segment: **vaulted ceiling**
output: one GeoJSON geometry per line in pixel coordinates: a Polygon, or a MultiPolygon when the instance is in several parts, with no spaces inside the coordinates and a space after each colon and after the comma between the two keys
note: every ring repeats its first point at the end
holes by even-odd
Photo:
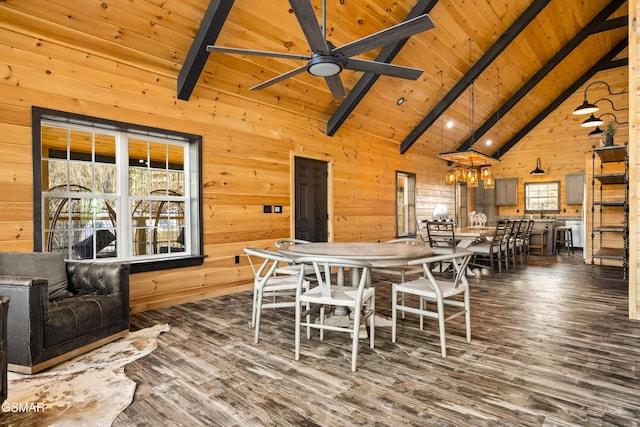
{"type": "MultiPolygon", "coordinates": [[[[183,67],[181,78],[199,79],[220,90],[231,91],[271,104],[306,112],[327,122],[326,134],[334,135],[346,126],[396,141],[400,144],[400,152],[406,152],[415,144],[440,145],[441,151],[475,150],[499,158],[567,98],[589,83],[598,71],[627,65],[627,6],[625,1],[567,2],[563,0],[451,1],[422,0],[391,3],[362,1],[328,1],[326,5],[327,39],[339,46],[427,12],[435,24],[435,28],[388,46],[365,53],[360,57],[423,69],[424,73],[415,81],[345,70],[340,74],[348,94],[344,99],[334,99],[321,78],[304,73],[258,91],[249,91],[250,87],[300,66],[299,62],[283,59],[204,52],[204,44],[280,52],[309,54],[308,45],[288,2],[280,1],[213,2],[203,22],[200,34],[210,36],[195,39],[191,54],[203,62],[200,68],[189,63],[183,67]],[[488,139],[494,142],[489,146],[480,143],[488,139]]],[[[320,23],[323,3],[316,0],[313,4],[320,23]]],[[[179,96],[188,99],[190,93],[188,85],[179,96]]]]}
{"type": "MultiPolygon", "coordinates": [[[[259,91],[249,88],[303,64],[299,60],[205,52],[208,44],[239,48],[309,55],[309,45],[288,0],[183,0],[85,1],[41,0],[37,2],[4,1],[6,19],[26,18],[15,25],[32,26],[33,33],[74,35],[72,43],[85,47],[87,52],[99,51],[125,63],[133,63],[177,79],[176,98],[191,102],[214,91],[228,93],[259,104],[303,114],[327,124],[324,132],[335,137],[346,127],[395,142],[401,152],[427,146],[433,152],[473,149],[499,158],[569,96],[582,100],[583,87],[596,80],[598,71],[627,66],[627,3],[622,0],[567,1],[563,0],[393,0],[326,0],[326,38],[338,47],[427,12],[436,28],[411,36],[406,42],[367,51],[358,57],[425,70],[416,81],[345,70],[339,74],[348,96],[335,99],[322,79],[304,72],[259,91]]],[[[311,0],[320,23],[322,0],[311,0]]]]}

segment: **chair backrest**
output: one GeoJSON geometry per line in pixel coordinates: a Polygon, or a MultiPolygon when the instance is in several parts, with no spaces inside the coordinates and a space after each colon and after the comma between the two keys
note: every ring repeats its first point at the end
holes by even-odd
{"type": "Polygon", "coordinates": [[[528,219],[523,219],[519,221],[519,226],[517,231],[516,236],[518,240],[523,240],[528,229],[530,220],[528,219]]]}
{"type": "Polygon", "coordinates": [[[428,235],[426,229],[426,221],[421,221],[416,218],[417,225],[416,232],[416,238],[420,239],[421,240],[425,243],[429,242],[428,241],[428,235]]]}
{"type": "Polygon", "coordinates": [[[525,238],[528,239],[529,239],[532,230],[535,224],[535,222],[533,219],[529,219],[528,223],[527,224],[527,229],[525,232],[525,238]]]}
{"type": "Polygon", "coordinates": [[[285,248],[291,245],[296,244],[303,244],[312,243],[309,241],[300,239],[290,238],[283,238],[285,239],[280,239],[276,240],[275,244],[276,248],[280,249],[285,248]]]}
{"type": "Polygon", "coordinates": [[[368,282],[371,274],[371,264],[363,261],[352,260],[347,258],[327,257],[302,257],[296,260],[299,264],[312,265],[317,279],[317,284],[321,289],[321,294],[327,297],[331,297],[331,287],[339,285],[337,278],[334,275],[337,270],[348,270],[358,269],[360,272],[357,284],[353,283],[350,285],[357,291],[356,302],[357,304],[361,302],[364,289],[368,282]]]}
{"type": "Polygon", "coordinates": [[[418,246],[423,246],[424,244],[423,240],[419,238],[407,237],[401,237],[403,238],[398,238],[386,241],[383,243],[391,243],[404,244],[418,246]]]}
{"type": "Polygon", "coordinates": [[[510,234],[510,227],[509,223],[505,220],[499,220],[496,225],[496,229],[493,238],[491,242],[491,246],[498,246],[505,243],[508,238],[510,234]]]}
{"type": "Polygon", "coordinates": [[[456,247],[455,232],[455,223],[451,221],[432,220],[427,222],[427,229],[429,244],[432,247],[456,247]]]}
{"type": "Polygon", "coordinates": [[[449,262],[453,265],[455,273],[453,281],[453,288],[457,289],[463,284],[468,287],[468,282],[466,276],[467,267],[473,255],[471,251],[462,250],[446,254],[433,256],[421,259],[409,261],[408,264],[413,265],[422,264],[425,272],[425,276],[434,285],[434,289],[437,294],[441,292],[440,288],[437,286],[438,280],[432,275],[431,266],[433,263],[444,262],[449,262]]]}
{"type": "Polygon", "coordinates": [[[502,219],[498,221],[497,225],[497,229],[503,228],[502,241],[502,242],[505,246],[508,242],[514,225],[513,221],[502,219]]]}
{"type": "Polygon", "coordinates": [[[287,264],[294,262],[291,258],[285,256],[281,253],[269,250],[256,248],[245,248],[244,251],[248,259],[254,274],[256,284],[260,282],[264,283],[269,277],[273,276],[280,263],[287,264]],[[251,258],[256,257],[262,260],[260,265],[258,268],[251,258]]]}

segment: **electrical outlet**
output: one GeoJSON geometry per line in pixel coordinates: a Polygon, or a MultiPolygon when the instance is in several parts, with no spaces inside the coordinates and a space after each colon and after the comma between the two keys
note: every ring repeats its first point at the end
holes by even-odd
{"type": "Polygon", "coordinates": [[[263,208],[263,213],[271,213],[272,211],[272,206],[270,205],[264,205],[263,208]]]}
{"type": "Polygon", "coordinates": [[[282,213],[282,206],[280,205],[274,205],[274,213],[278,214],[282,213]]]}
{"type": "Polygon", "coordinates": [[[235,257],[235,264],[239,264],[240,262],[240,257],[241,256],[237,255],[235,257]]]}

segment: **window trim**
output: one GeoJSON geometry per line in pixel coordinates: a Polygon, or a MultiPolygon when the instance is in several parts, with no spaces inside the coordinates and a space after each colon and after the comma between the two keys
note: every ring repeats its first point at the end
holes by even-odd
{"type": "Polygon", "coordinates": [[[417,237],[417,203],[416,196],[417,184],[417,177],[415,173],[397,170],[396,169],[395,178],[395,197],[394,197],[396,208],[396,216],[395,220],[396,228],[396,238],[411,237],[417,237]],[[409,216],[413,216],[413,220],[412,222],[409,217],[407,225],[409,229],[407,234],[400,234],[398,229],[399,207],[397,196],[398,194],[398,177],[403,176],[408,182],[413,180],[413,185],[412,202],[407,203],[408,210],[413,210],[413,215],[409,211],[409,216]]]}
{"type": "Polygon", "coordinates": [[[529,214],[542,213],[542,214],[549,213],[556,213],[556,214],[561,212],[561,181],[542,181],[538,182],[524,182],[524,210],[525,214],[529,214]],[[544,185],[548,185],[552,184],[556,184],[558,189],[557,202],[558,209],[529,209],[529,203],[527,193],[527,187],[530,185],[544,185]]]}
{"type": "Polygon", "coordinates": [[[190,150],[195,150],[195,155],[197,164],[191,166],[192,174],[194,166],[197,171],[197,191],[192,200],[197,199],[198,207],[194,210],[197,230],[196,241],[194,254],[187,256],[162,259],[126,260],[122,261],[130,264],[131,273],[161,270],[200,265],[204,262],[203,225],[202,162],[202,136],[193,134],[105,119],[40,107],[32,106],[32,151],[33,173],[34,247],[34,252],[42,252],[43,239],[42,196],[42,156],[41,127],[42,121],[47,120],[79,125],[89,126],[100,129],[137,134],[144,136],[154,136],[170,139],[187,140],[190,144],[190,150]]]}

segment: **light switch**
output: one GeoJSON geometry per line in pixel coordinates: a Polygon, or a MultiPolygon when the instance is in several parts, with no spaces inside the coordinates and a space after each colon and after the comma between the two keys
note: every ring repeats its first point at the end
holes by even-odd
{"type": "Polygon", "coordinates": [[[282,206],[280,205],[274,205],[274,213],[282,213],[282,206]]]}

